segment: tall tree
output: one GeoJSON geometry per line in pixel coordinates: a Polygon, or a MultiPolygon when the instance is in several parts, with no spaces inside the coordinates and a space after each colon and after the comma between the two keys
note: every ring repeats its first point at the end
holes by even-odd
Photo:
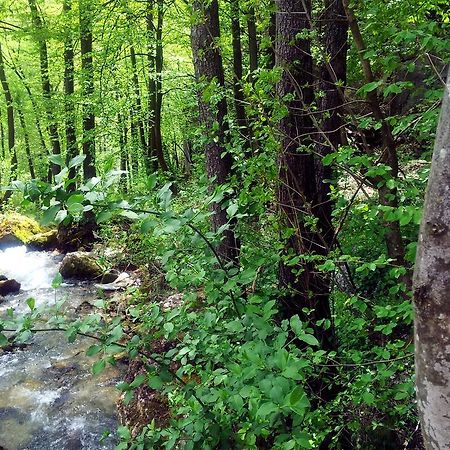
{"type": "Polygon", "coordinates": [[[329,279],[319,272],[313,263],[307,261],[308,255],[314,254],[325,255],[327,250],[323,237],[306,222],[305,217],[314,214],[314,202],[317,196],[316,187],[315,159],[312,150],[314,144],[312,138],[315,131],[311,118],[309,109],[314,99],[312,84],[312,62],[310,41],[300,35],[309,29],[309,19],[311,12],[311,3],[307,0],[278,0],[276,19],[276,66],[282,69],[281,79],[277,85],[277,94],[280,99],[291,97],[287,104],[288,112],[279,122],[279,130],[281,145],[279,156],[279,177],[278,198],[281,220],[284,227],[293,230],[287,240],[279,271],[280,286],[287,292],[280,300],[280,308],[284,317],[288,318],[296,314],[305,320],[309,319],[316,336],[324,349],[334,348],[333,328],[318,326],[317,321],[322,319],[331,320],[331,314],[329,302],[329,279]],[[293,264],[287,259],[293,255],[299,255],[306,259],[301,263],[293,264]],[[310,316],[305,317],[304,308],[313,311],[310,316]]]}
{"type": "Polygon", "coordinates": [[[252,73],[258,69],[258,43],[256,27],[256,19],[254,6],[253,5],[248,8],[247,17],[248,46],[249,52],[249,64],[250,72],[252,73]]]}
{"type": "Polygon", "coordinates": [[[430,174],[426,194],[422,221],[419,236],[414,278],[415,334],[415,351],[417,403],[420,419],[423,439],[427,450],[437,450],[450,448],[450,422],[448,418],[450,399],[450,333],[449,325],[450,317],[449,287],[450,283],[449,257],[450,253],[450,192],[449,188],[450,172],[450,71],[447,80],[440,120],[437,132],[430,174]]]}
{"type": "MultiPolygon", "coordinates": [[[[390,176],[395,180],[398,176],[398,158],[396,144],[392,134],[391,127],[382,110],[376,89],[367,93],[367,99],[372,111],[374,119],[381,125],[382,143],[380,162],[388,166],[390,170],[390,176]]],[[[357,49],[363,71],[364,78],[366,83],[376,83],[370,60],[366,57],[366,48],[357,19],[347,0],[342,0],[352,36],[357,49]]],[[[385,220],[385,238],[388,256],[399,266],[405,266],[405,250],[399,222],[398,220],[385,220]]],[[[396,210],[399,205],[398,195],[396,187],[390,187],[385,179],[376,177],[373,181],[378,187],[378,192],[380,204],[396,210]]],[[[405,283],[407,287],[411,287],[411,279],[407,274],[401,278],[405,283]]],[[[372,149],[366,145],[366,149],[369,153],[373,153],[372,149]]]]}
{"type": "MultiPolygon", "coordinates": [[[[2,48],[0,44],[0,82],[2,86],[6,104],[7,121],[8,139],[8,146],[10,161],[10,172],[9,178],[10,180],[16,176],[18,160],[15,144],[15,132],[14,111],[13,100],[5,70],[2,48]]],[[[0,202],[2,203],[8,200],[12,193],[9,189],[5,194],[0,202]]]]}
{"type": "MultiPolygon", "coordinates": [[[[66,159],[67,163],[73,158],[78,155],[78,150],[76,136],[76,122],[74,96],[75,89],[74,68],[74,51],[72,31],[71,20],[71,15],[72,7],[71,0],[64,0],[63,6],[63,10],[66,22],[66,33],[64,41],[64,95],[65,117],[66,152],[66,159]]],[[[74,180],[76,176],[76,166],[69,168],[69,179],[74,180]]],[[[73,181],[68,187],[73,190],[77,186],[73,181]]]]}
{"type": "Polygon", "coordinates": [[[343,5],[341,0],[325,0],[321,20],[323,24],[324,48],[323,60],[320,70],[320,86],[321,96],[318,100],[319,111],[321,112],[321,119],[319,124],[320,130],[316,147],[317,156],[315,164],[317,196],[313,207],[319,220],[318,226],[326,243],[329,247],[333,244],[334,234],[334,228],[332,224],[332,204],[330,198],[330,184],[324,180],[332,179],[332,167],[323,165],[322,158],[331,152],[335,151],[342,142],[343,110],[345,100],[343,87],[346,83],[347,73],[347,44],[348,24],[343,5]]]}
{"type": "MultiPolygon", "coordinates": [[[[47,128],[51,143],[52,149],[52,153],[55,155],[61,155],[61,146],[59,136],[58,125],[56,117],[54,113],[54,105],[52,102],[52,87],[50,79],[47,43],[45,37],[45,31],[43,22],[38,10],[35,0],[28,0],[32,19],[35,30],[39,48],[40,66],[41,77],[43,97],[45,102],[45,106],[47,115],[47,128]]],[[[51,172],[54,176],[59,172],[60,166],[53,163],[51,166],[51,172]]]]}
{"type": "MultiPolygon", "coordinates": [[[[196,77],[200,86],[216,84],[220,87],[224,87],[224,74],[221,54],[217,44],[220,37],[219,17],[217,0],[193,0],[193,22],[191,28],[191,41],[196,77]]],[[[232,158],[225,148],[225,133],[226,129],[225,118],[227,114],[227,106],[225,98],[221,98],[216,105],[211,105],[200,92],[198,98],[200,122],[204,129],[210,131],[214,129],[214,124],[218,125],[217,136],[210,136],[205,145],[206,171],[209,178],[214,180],[211,185],[211,189],[228,181],[232,170],[232,158]]],[[[238,239],[232,229],[227,229],[218,249],[220,254],[225,258],[234,260],[238,258],[239,248],[238,239]]],[[[221,204],[215,202],[212,207],[213,214],[211,220],[213,230],[217,231],[228,223],[226,211],[221,204]]]]}
{"type": "Polygon", "coordinates": [[[84,178],[88,179],[96,176],[95,157],[95,117],[93,105],[94,85],[93,46],[93,39],[92,28],[93,24],[92,17],[92,3],[87,0],[79,0],[80,39],[81,45],[81,58],[82,74],[81,78],[82,86],[82,98],[83,115],[82,119],[83,139],[82,147],[85,158],[83,164],[84,178]]]}

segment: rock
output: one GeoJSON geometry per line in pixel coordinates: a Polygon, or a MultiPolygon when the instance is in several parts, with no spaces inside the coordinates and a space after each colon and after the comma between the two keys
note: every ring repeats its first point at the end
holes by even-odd
{"type": "Polygon", "coordinates": [[[97,225],[94,217],[88,212],[80,223],[71,223],[67,225],[61,223],[58,228],[57,237],[57,245],[59,250],[63,252],[75,252],[82,247],[88,250],[92,250],[93,244],[96,240],[96,233],[97,225]]]}
{"type": "Polygon", "coordinates": [[[102,284],[107,284],[116,281],[119,276],[119,272],[115,270],[111,270],[103,274],[103,275],[100,282],[102,284]]]}
{"type": "Polygon", "coordinates": [[[15,294],[19,293],[21,286],[21,284],[17,282],[17,281],[13,279],[8,279],[10,280],[6,280],[0,281],[0,295],[2,296],[6,296],[11,294],[15,294]]]}
{"type": "Polygon", "coordinates": [[[41,227],[37,221],[26,216],[15,213],[9,213],[0,215],[0,251],[10,247],[25,245],[37,235],[48,231],[41,227]]]}
{"type": "Polygon", "coordinates": [[[7,277],[3,275],[0,275],[0,281],[4,281],[7,280],[7,277]]]}
{"type": "Polygon", "coordinates": [[[0,250],[3,250],[14,247],[18,247],[24,245],[24,243],[13,234],[9,233],[7,233],[0,237],[0,250]]]}
{"type": "Polygon", "coordinates": [[[87,252],[74,252],[72,253],[68,253],[64,258],[61,263],[59,271],[64,279],[91,280],[102,277],[102,270],[92,255],[87,252]]]}
{"type": "Polygon", "coordinates": [[[118,275],[114,281],[110,283],[100,284],[95,284],[95,288],[101,289],[105,291],[115,291],[127,288],[133,284],[133,280],[128,273],[124,272],[123,272],[118,275]]]}
{"type": "Polygon", "coordinates": [[[54,249],[57,245],[57,230],[52,230],[45,232],[36,234],[27,241],[27,247],[33,250],[39,250],[37,251],[54,249]]]}

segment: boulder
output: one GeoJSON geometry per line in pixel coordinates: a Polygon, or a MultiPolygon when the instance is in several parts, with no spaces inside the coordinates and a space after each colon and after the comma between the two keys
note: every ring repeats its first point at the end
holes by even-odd
{"type": "Polygon", "coordinates": [[[78,252],[68,253],[64,258],[61,263],[59,270],[60,273],[64,279],[91,280],[102,277],[102,270],[94,257],[89,252],[78,252]]]}
{"type": "Polygon", "coordinates": [[[0,214],[0,250],[4,250],[11,247],[27,245],[32,249],[41,250],[50,248],[55,246],[56,240],[56,232],[41,227],[37,221],[29,217],[16,213],[8,213],[4,214],[0,214]]]}
{"type": "Polygon", "coordinates": [[[11,294],[15,294],[19,293],[21,287],[20,283],[13,279],[7,279],[9,280],[4,280],[0,281],[0,295],[2,296],[6,296],[11,294]]]}
{"type": "Polygon", "coordinates": [[[28,248],[32,250],[48,250],[53,249],[57,247],[57,230],[51,230],[46,232],[38,233],[31,237],[26,243],[28,248]]]}

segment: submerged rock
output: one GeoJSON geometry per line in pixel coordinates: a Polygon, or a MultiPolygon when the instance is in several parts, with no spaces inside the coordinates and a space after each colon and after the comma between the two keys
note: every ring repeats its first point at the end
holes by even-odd
{"type": "Polygon", "coordinates": [[[0,295],[2,296],[6,296],[11,294],[15,294],[19,293],[21,287],[20,283],[13,279],[8,279],[10,280],[6,280],[0,281],[0,295]]]}
{"type": "Polygon", "coordinates": [[[59,270],[60,273],[64,279],[91,280],[98,278],[102,276],[102,270],[93,256],[88,252],[83,252],[79,251],[79,252],[68,253],[64,258],[61,263],[59,270]]]}
{"type": "Polygon", "coordinates": [[[4,250],[13,247],[18,247],[24,245],[24,243],[13,234],[9,233],[7,233],[0,237],[0,250],[4,250]]]}

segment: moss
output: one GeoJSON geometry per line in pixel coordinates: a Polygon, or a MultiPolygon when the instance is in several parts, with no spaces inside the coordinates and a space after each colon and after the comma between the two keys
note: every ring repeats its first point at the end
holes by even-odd
{"type": "Polygon", "coordinates": [[[41,227],[37,221],[29,217],[16,213],[7,213],[9,214],[0,215],[0,238],[8,234],[12,234],[26,244],[33,240],[37,234],[47,233],[49,231],[41,227]]]}

